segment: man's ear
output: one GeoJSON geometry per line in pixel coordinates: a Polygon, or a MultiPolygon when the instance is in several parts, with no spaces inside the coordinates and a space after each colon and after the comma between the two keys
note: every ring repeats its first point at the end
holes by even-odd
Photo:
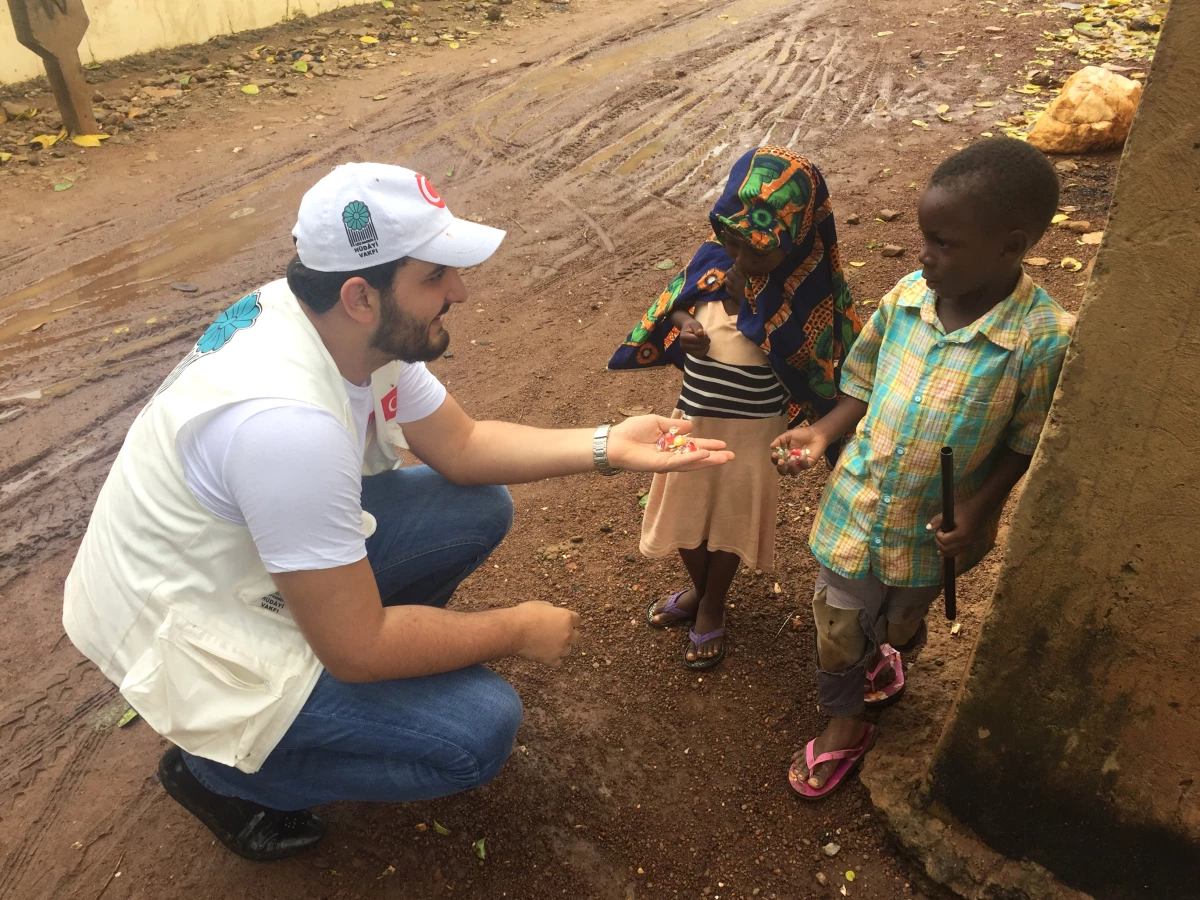
{"type": "Polygon", "coordinates": [[[340,289],[340,305],[353,320],[361,324],[372,324],[378,316],[379,294],[364,278],[356,276],[345,281],[340,289]]]}

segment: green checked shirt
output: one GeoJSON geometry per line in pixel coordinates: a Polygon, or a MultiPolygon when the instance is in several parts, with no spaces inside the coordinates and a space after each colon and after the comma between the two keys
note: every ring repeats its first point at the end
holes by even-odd
{"type": "MultiPolygon", "coordinates": [[[[871,572],[887,585],[909,587],[939,585],[943,573],[933,534],[925,526],[941,510],[940,449],[954,447],[956,495],[962,501],[974,495],[992,470],[1004,445],[1023,455],[1033,454],[1046,418],[1075,321],[1025,274],[1013,293],[978,321],[947,335],[937,316],[935,296],[918,272],[903,278],[884,299],[853,345],[840,376],[841,392],[868,403],[868,411],[847,443],[826,486],[810,538],[811,550],[824,565],[844,577],[859,578],[871,572]]],[[[997,510],[959,562],[961,572],[976,564],[994,545],[1000,514],[997,510]]]]}

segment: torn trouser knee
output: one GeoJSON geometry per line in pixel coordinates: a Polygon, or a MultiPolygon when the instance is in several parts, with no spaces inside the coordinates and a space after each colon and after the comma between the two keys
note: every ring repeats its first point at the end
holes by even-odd
{"type": "Polygon", "coordinates": [[[846,609],[830,606],[826,601],[826,585],[818,579],[813,601],[813,613],[816,626],[818,662],[819,666],[817,683],[819,703],[823,712],[834,717],[848,717],[862,714],[864,710],[864,691],[867,663],[877,650],[876,624],[867,611],[862,609],[846,609]]]}

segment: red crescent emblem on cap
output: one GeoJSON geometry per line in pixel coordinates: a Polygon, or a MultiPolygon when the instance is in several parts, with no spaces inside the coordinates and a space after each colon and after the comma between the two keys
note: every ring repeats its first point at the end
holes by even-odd
{"type": "Polygon", "coordinates": [[[396,418],[397,413],[398,399],[397,388],[393,387],[382,399],[382,404],[385,421],[389,422],[396,418]]]}
{"type": "Polygon", "coordinates": [[[432,205],[439,208],[446,208],[445,202],[431,185],[425,175],[417,173],[416,178],[419,189],[422,195],[427,202],[432,205]]]}

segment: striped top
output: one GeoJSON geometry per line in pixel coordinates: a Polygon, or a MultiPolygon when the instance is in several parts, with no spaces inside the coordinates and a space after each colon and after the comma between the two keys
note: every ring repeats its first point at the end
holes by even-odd
{"type": "Polygon", "coordinates": [[[683,384],[677,408],[689,417],[705,417],[735,419],[753,419],[777,417],[787,411],[788,394],[769,365],[745,366],[719,362],[710,358],[698,358],[689,354],[685,357],[683,384]]]}
{"type": "MultiPolygon", "coordinates": [[[[850,351],[841,375],[840,391],[868,404],[867,412],[848,441],[827,484],[810,537],[810,547],[821,563],[844,577],[860,578],[871,572],[887,585],[913,587],[939,585],[942,568],[934,538],[925,526],[941,509],[940,448],[954,447],[956,498],[964,501],[978,492],[1005,447],[1020,455],[1033,455],[1046,419],[1075,321],[1025,274],[1012,294],[974,323],[947,334],[937,315],[936,296],[917,271],[901,280],[882,301],[850,351]]],[[[995,510],[958,562],[963,572],[979,561],[994,544],[1001,510],[995,510]]]]}

